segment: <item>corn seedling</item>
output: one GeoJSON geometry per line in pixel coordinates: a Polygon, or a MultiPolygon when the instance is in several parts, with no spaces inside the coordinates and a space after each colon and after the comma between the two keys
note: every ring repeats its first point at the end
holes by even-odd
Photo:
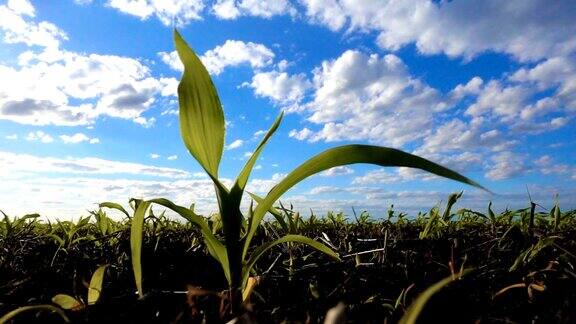
{"type": "Polygon", "coordinates": [[[161,205],[174,211],[198,227],[202,234],[208,251],[220,264],[230,287],[228,299],[230,303],[232,315],[238,315],[241,310],[241,295],[248,282],[253,266],[264,253],[276,245],[289,242],[304,243],[338,260],[338,255],[327,246],[307,237],[295,234],[289,234],[251,250],[252,240],[263,220],[274,204],[284,193],[301,181],[313,175],[334,167],[360,163],[367,163],[382,166],[406,167],[417,168],[444,177],[482,188],[479,184],[451,170],[420,157],[396,149],[366,145],[349,145],[332,148],[319,154],[302,164],[290,173],[267,193],[254,209],[251,205],[245,218],[240,209],[246,184],[257,159],[268,141],[278,128],[282,118],[282,114],[278,117],[246,163],[231,188],[227,188],[219,179],[218,172],[224,146],[225,124],[223,111],[218,94],[206,69],[193,51],[176,30],[174,34],[176,50],[184,66],[184,72],[178,87],[180,130],[185,146],[206,172],[214,183],[224,237],[223,243],[216,237],[204,218],[189,208],[177,205],[166,199],[161,198],[137,202],[131,226],[131,245],[133,266],[138,292],[142,295],[142,271],[140,263],[144,214],[152,203],[161,205]]]}

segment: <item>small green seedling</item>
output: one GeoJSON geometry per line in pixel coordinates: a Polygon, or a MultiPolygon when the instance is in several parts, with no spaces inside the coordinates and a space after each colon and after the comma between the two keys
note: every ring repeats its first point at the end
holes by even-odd
{"type": "Polygon", "coordinates": [[[151,203],[159,204],[174,211],[198,227],[201,232],[208,251],[221,265],[229,285],[228,297],[232,316],[241,313],[242,293],[249,280],[253,266],[264,253],[276,245],[289,242],[304,243],[338,260],[338,255],[327,246],[303,235],[289,234],[251,250],[251,242],[265,216],[284,193],[301,181],[313,175],[334,167],[360,163],[367,163],[383,166],[406,167],[417,168],[444,177],[482,188],[479,184],[451,170],[420,157],[396,149],[366,145],[347,145],[328,149],[303,163],[272,188],[258,203],[256,207],[250,206],[247,217],[242,214],[240,207],[246,185],[258,157],[269,140],[279,127],[283,114],[280,114],[246,163],[231,188],[227,188],[219,179],[218,172],[224,146],[225,130],[224,115],[219,97],[208,72],[198,57],[176,30],[174,37],[177,52],[184,66],[184,72],[178,87],[180,132],[185,145],[191,154],[206,172],[214,183],[224,236],[223,242],[216,237],[205,219],[189,208],[177,205],[166,199],[154,199],[140,202],[132,218],[131,243],[133,268],[139,293],[142,297],[142,279],[141,258],[142,230],[145,212],[151,203]]]}

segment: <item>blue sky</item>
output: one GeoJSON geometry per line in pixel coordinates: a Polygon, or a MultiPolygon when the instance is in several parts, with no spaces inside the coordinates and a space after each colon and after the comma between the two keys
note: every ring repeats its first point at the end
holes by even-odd
{"type": "Polygon", "coordinates": [[[331,146],[353,143],[365,143],[399,148],[439,162],[473,178],[498,194],[492,195],[412,170],[357,165],[329,170],[298,185],[282,199],[305,211],[342,210],[350,215],[352,206],[381,216],[390,205],[412,213],[433,207],[455,191],[466,191],[458,206],[485,209],[491,199],[499,209],[527,206],[527,188],[536,202],[550,208],[557,193],[563,208],[576,208],[575,114],[576,110],[576,8],[571,1],[449,1],[243,0],[113,0],[0,1],[0,179],[0,209],[12,215],[35,212],[51,217],[78,217],[104,200],[125,203],[131,198],[167,197],[185,205],[194,202],[200,212],[209,213],[216,209],[212,184],[184,147],[179,136],[176,87],[182,69],[172,45],[172,29],[176,26],[205,63],[218,89],[227,119],[226,148],[219,173],[229,184],[280,111],[286,112],[282,126],[263,154],[248,187],[261,195],[298,164],[331,146]]]}

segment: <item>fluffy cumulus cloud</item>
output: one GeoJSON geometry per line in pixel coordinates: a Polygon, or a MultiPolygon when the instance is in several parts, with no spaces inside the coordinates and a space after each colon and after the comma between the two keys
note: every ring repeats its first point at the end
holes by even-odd
{"type": "MultiPolygon", "coordinates": [[[[0,7],[0,18],[5,42],[40,46],[23,52],[18,57],[18,66],[0,65],[0,118],[24,124],[69,126],[93,124],[100,115],[132,120],[145,125],[151,123],[142,115],[155,101],[157,96],[174,96],[177,82],[174,78],[153,78],[150,69],[137,59],[112,55],[87,54],[68,51],[60,48],[60,40],[65,38],[62,32],[45,35],[30,34],[30,30],[36,30],[40,24],[33,20],[34,11],[29,2],[22,0],[13,0],[0,7]]],[[[60,31],[54,26],[53,31],[60,31]]]]}
{"type": "Polygon", "coordinates": [[[201,59],[210,73],[218,75],[228,66],[236,66],[247,63],[253,68],[262,68],[271,64],[275,56],[272,50],[261,44],[250,42],[246,42],[235,40],[227,40],[223,45],[219,45],[213,49],[208,51],[202,55],[201,59]]]}
{"type": "MultiPolygon", "coordinates": [[[[256,69],[265,67],[272,64],[275,55],[273,51],[262,44],[250,42],[245,42],[237,40],[227,40],[225,43],[205,52],[200,58],[210,74],[219,75],[226,68],[247,64],[251,67],[256,69]]],[[[159,52],[158,55],[162,61],[176,71],[183,71],[183,66],[176,51],[170,52],[159,52]]]]}
{"type": "Polygon", "coordinates": [[[251,83],[246,83],[244,84],[252,88],[257,96],[266,97],[277,103],[284,105],[298,103],[303,99],[306,93],[311,87],[311,83],[304,74],[299,74],[291,75],[285,72],[275,71],[259,72],[254,74],[251,83]]]}
{"type": "Polygon", "coordinates": [[[396,50],[413,42],[420,52],[426,54],[445,54],[449,56],[471,58],[484,52],[491,51],[506,53],[522,61],[531,61],[549,57],[553,54],[568,54],[576,48],[576,26],[572,22],[576,13],[576,8],[571,1],[559,1],[552,3],[544,0],[526,1],[519,0],[503,2],[496,0],[470,1],[442,1],[438,2],[414,0],[400,2],[391,0],[358,2],[343,0],[301,0],[307,15],[312,22],[324,25],[333,30],[347,29],[353,31],[374,31],[378,33],[377,42],[383,49],[396,50]]]}
{"type": "Polygon", "coordinates": [[[21,54],[21,67],[0,66],[0,73],[5,77],[0,80],[0,118],[24,124],[39,125],[64,125],[68,126],[92,124],[100,115],[135,120],[154,103],[156,95],[174,96],[172,79],[151,77],[149,69],[136,59],[116,56],[92,54],[87,55],[61,50],[46,50],[39,53],[28,51],[21,54]]]}
{"type": "Polygon", "coordinates": [[[296,10],[293,5],[291,5],[289,1],[285,0],[218,0],[212,7],[213,12],[219,19],[235,19],[241,16],[253,16],[265,18],[270,18],[274,16],[288,14],[293,16],[296,15],[296,10]]]}
{"type": "Polygon", "coordinates": [[[44,21],[37,22],[33,21],[35,14],[35,9],[28,0],[10,0],[4,5],[0,5],[0,29],[3,33],[3,41],[10,44],[23,43],[30,46],[34,45],[46,47],[55,48],[59,46],[60,42],[67,39],[66,33],[50,22],[44,21]]]}
{"type": "Polygon", "coordinates": [[[313,99],[303,105],[303,110],[309,114],[307,121],[322,126],[319,130],[302,129],[291,132],[291,136],[312,141],[366,140],[373,143],[400,146],[428,135],[434,111],[443,109],[443,104],[436,91],[419,80],[411,77],[401,59],[393,54],[382,56],[375,54],[369,55],[359,51],[349,50],[336,59],[323,62],[321,66],[314,70],[314,88],[313,99]]]}
{"type": "Polygon", "coordinates": [[[192,21],[201,19],[201,13],[204,8],[204,2],[201,0],[108,0],[107,5],[124,13],[135,16],[143,20],[145,20],[153,16],[160,20],[161,23],[167,26],[174,26],[172,25],[182,26],[187,24],[192,21]]]}

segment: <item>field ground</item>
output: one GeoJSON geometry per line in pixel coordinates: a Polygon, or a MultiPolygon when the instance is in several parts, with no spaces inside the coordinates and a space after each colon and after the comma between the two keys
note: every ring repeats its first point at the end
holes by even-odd
{"type": "MultiPolygon", "coordinates": [[[[283,215],[289,222],[287,227],[275,221],[263,223],[256,237],[256,245],[290,232],[296,232],[323,242],[336,250],[343,261],[338,262],[306,246],[291,244],[277,245],[258,261],[254,272],[260,279],[246,309],[260,323],[322,323],[328,310],[341,302],[345,303],[347,320],[356,323],[393,323],[399,320],[416,297],[428,287],[451,275],[455,280],[432,297],[419,317],[418,323],[576,323],[576,213],[555,211],[534,214],[529,208],[496,215],[464,210],[441,215],[437,209],[410,220],[392,211],[387,219],[374,220],[365,213],[347,218],[337,213],[310,219],[285,211],[283,215]],[[462,269],[472,269],[459,279],[462,269]]],[[[73,223],[46,224],[33,217],[19,221],[5,218],[1,228],[0,245],[0,316],[20,306],[50,304],[56,294],[68,294],[81,302],[74,309],[63,311],[73,323],[183,323],[218,322],[222,301],[218,294],[226,289],[226,281],[220,266],[206,251],[198,232],[189,225],[173,221],[161,216],[149,216],[145,222],[142,260],[144,297],[140,299],[136,293],[130,257],[130,220],[118,222],[105,218],[105,211],[95,211],[92,218],[73,223]],[[101,265],[106,265],[100,299],[95,304],[84,306],[91,275],[101,265]]],[[[15,317],[14,323],[59,323],[63,320],[56,314],[46,311],[30,311],[15,317]]],[[[217,234],[219,230],[216,222],[209,222],[217,234]]]]}

